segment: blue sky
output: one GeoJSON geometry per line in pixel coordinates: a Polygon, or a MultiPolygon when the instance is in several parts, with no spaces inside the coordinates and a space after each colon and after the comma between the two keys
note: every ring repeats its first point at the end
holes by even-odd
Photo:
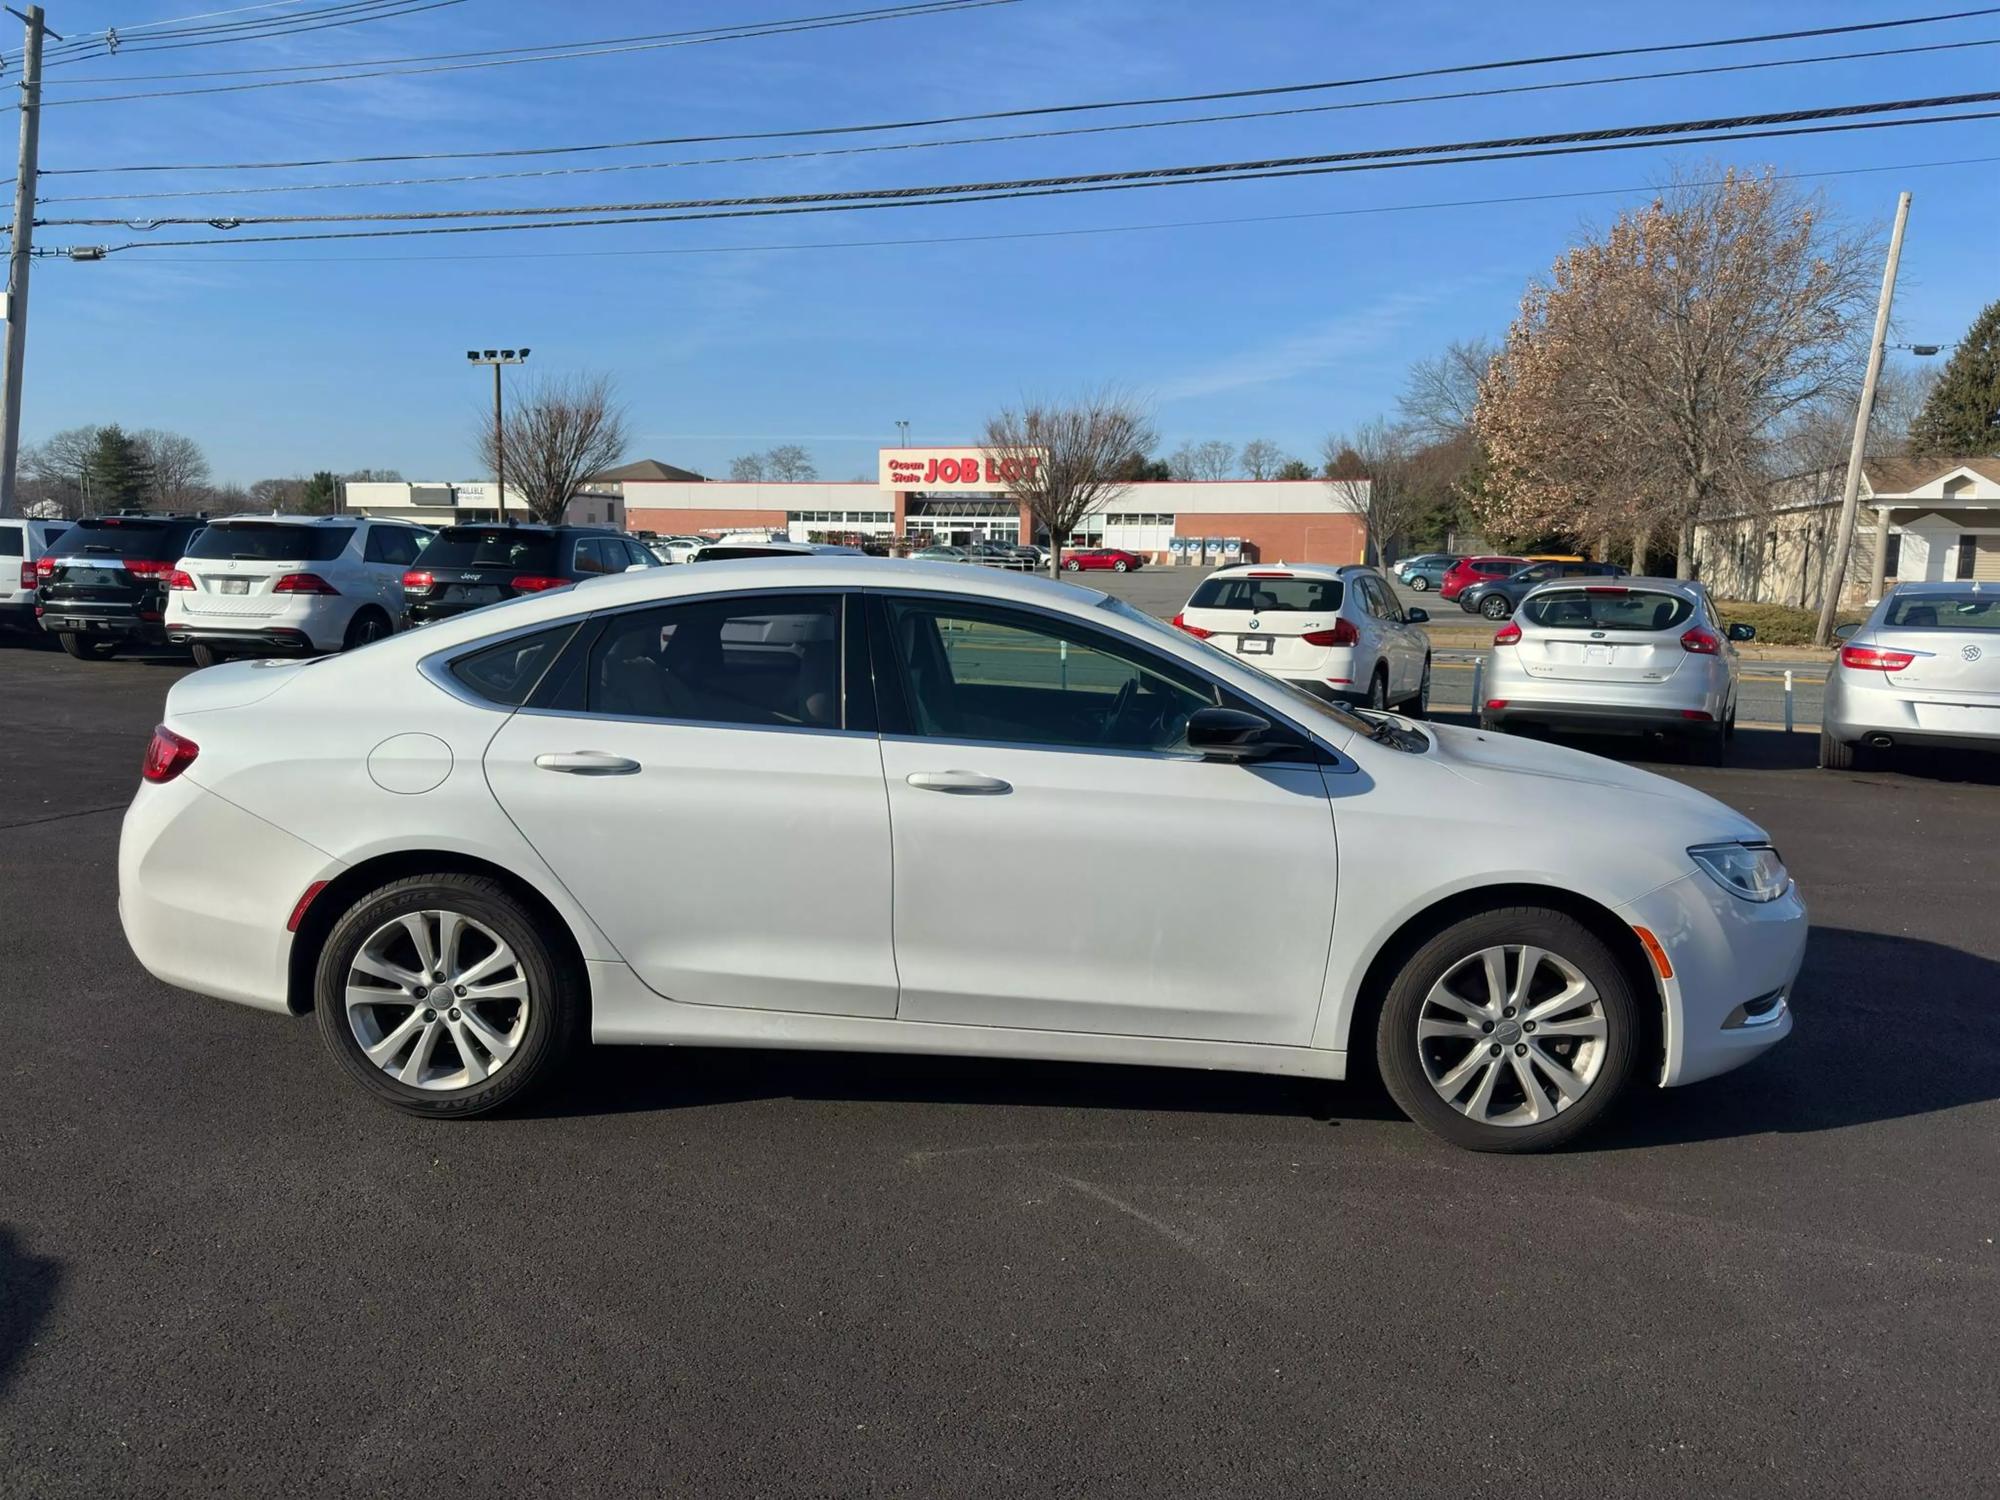
{"type": "MultiPolygon", "coordinates": [[[[962,441],[1017,395],[1118,382],[1149,401],[1166,451],[1185,440],[1268,438],[1309,457],[1325,434],[1392,408],[1407,365],[1456,337],[1504,334],[1525,280],[1679,161],[1814,172],[1901,168],[1815,180],[1840,214],[1886,224],[1899,187],[1916,193],[1897,311],[1901,338],[1949,341],[2000,291],[2000,164],[1914,166],[2000,154],[2000,121],[1791,140],[795,218],[125,253],[96,264],[36,263],[24,412],[27,441],[84,421],[168,427],[198,438],[225,479],[390,466],[412,477],[469,477],[485,384],[463,361],[469,346],[531,345],[535,370],[608,372],[619,382],[639,455],[724,474],[732,454],[799,440],[832,480],[873,473],[875,449],[907,418],[915,442],[962,441]],[[1126,232],[823,249],[826,242],[1020,235],[1221,219],[1256,220],[1126,232]],[[1606,196],[1387,212],[1351,211],[1603,189],[1606,196]]],[[[41,137],[44,168],[464,150],[790,128],[1305,82],[1547,52],[1682,41],[1967,8],[1916,3],[1471,4],[1410,0],[1391,6],[1261,0],[1023,0],[955,14],[752,40],[438,75],[49,108],[41,137]]],[[[1033,141],[586,176],[122,203],[45,203],[44,217],[591,203],[937,183],[1313,153],[2000,88],[2000,46],[1746,73],[1033,141]]],[[[849,0],[691,0],[684,4],[472,0],[402,18],[276,40],[93,59],[50,70],[49,100],[125,91],[132,75],[507,47],[850,10],[849,0]]],[[[1868,35],[1524,70],[1268,101],[1306,104],[2000,36],[1998,16],[1868,35]]],[[[44,196],[343,180],[540,166],[546,159],[286,172],[45,177],[44,196]]],[[[243,0],[49,0],[50,25],[68,32],[169,19],[243,0]]],[[[182,231],[45,227],[42,246],[193,237],[182,231]]],[[[731,144],[567,158],[588,165],[751,152],[731,144]]],[[[1085,124],[1259,107],[1250,102],[1081,116],[1085,124]]],[[[869,139],[999,133],[1000,124],[869,139]]],[[[185,88],[220,79],[132,83],[131,89],[185,88]]]]}

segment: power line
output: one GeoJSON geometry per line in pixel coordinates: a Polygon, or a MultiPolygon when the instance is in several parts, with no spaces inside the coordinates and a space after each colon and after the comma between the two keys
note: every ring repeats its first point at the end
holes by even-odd
{"type": "MultiPolygon", "coordinates": [[[[682,40],[596,47],[592,49],[409,68],[380,68],[319,77],[296,78],[178,90],[160,90],[42,101],[41,109],[94,103],[198,96],[325,83],[342,83],[381,77],[408,77],[676,48],[731,40],[783,35],[905,19],[958,13],[992,6],[1017,4],[1020,0],[929,0],[845,18],[811,19],[789,24],[758,23],[751,28],[682,40]]],[[[430,0],[431,5],[460,3],[460,0],[430,0]]]]}
{"type": "Polygon", "coordinates": [[[1397,105],[1461,100],[1827,63],[1997,46],[2000,37],[1965,41],[1737,63],[1375,99],[1097,125],[869,145],[590,166],[569,166],[438,176],[100,194],[44,195],[40,203],[148,201],[530,179],[826,158],[1034,140],[1358,110],[1397,105]]]}
{"type": "MultiPolygon", "coordinates": [[[[830,192],[651,201],[627,203],[464,209],[384,210],[318,214],[233,216],[226,218],[167,216],[143,220],[90,217],[37,218],[37,227],[142,227],[202,225],[232,229],[240,225],[377,222],[481,218],[533,218],[572,214],[621,214],[787,205],[906,200],[1010,193],[1045,189],[1283,173],[1293,169],[1435,157],[1466,159],[1463,154],[1709,132],[1736,132],[1752,126],[1777,126],[2000,101],[2000,90],[1972,93],[1593,129],[1342,152],[979,182],[844,190],[830,192]]],[[[1908,123],[1932,123],[1983,116],[1934,116],[1908,123]]]]}
{"type": "MultiPolygon", "coordinates": [[[[1236,226],[1473,207],[1490,207],[1658,192],[1657,183],[1632,186],[1347,208],[1283,214],[1175,220],[1133,224],[911,238],[584,250],[346,256],[147,255],[149,263],[231,263],[242,266],[312,263],[394,263],[569,258],[613,258],[902,247],[1084,237],[1210,227],[1236,226]]],[[[2000,163],[2000,156],[1982,156],[1770,175],[1773,181],[1792,181],[2000,163]]],[[[1689,187],[1715,187],[1727,179],[1689,181],[1689,187]]],[[[46,254],[67,257],[67,251],[51,248],[46,254]]],[[[548,226],[528,224],[495,228],[540,228],[548,226]]]]}
{"type": "Polygon", "coordinates": [[[1668,146],[1828,134],[1928,124],[1979,121],[2000,118],[2000,110],[1955,115],[1855,121],[1659,138],[1655,137],[1471,154],[1309,166],[1201,177],[1180,176],[989,191],[950,197],[892,198],[857,201],[796,203],[772,207],[732,207],[694,212],[493,224],[436,224],[407,228],[352,230],[161,241],[133,241],[105,247],[90,247],[92,260],[128,250],[392,238],[781,216],[1020,199],[1170,186],[1327,175],[1417,167],[1546,158],[1668,146]]]}
{"type": "Polygon", "coordinates": [[[105,53],[146,52],[279,37],[386,18],[461,0],[437,0],[428,6],[412,0],[348,0],[344,3],[285,17],[272,17],[207,27],[189,27],[144,37],[129,46],[115,27],[98,34],[78,36],[49,51],[48,66],[55,67],[90,60],[105,53]]]}

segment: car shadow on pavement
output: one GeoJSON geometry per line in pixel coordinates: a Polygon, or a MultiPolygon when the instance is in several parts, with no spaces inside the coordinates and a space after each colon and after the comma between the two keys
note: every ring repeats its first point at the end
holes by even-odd
{"type": "Polygon", "coordinates": [[[23,1248],[15,1231],[0,1225],[0,1396],[6,1393],[14,1373],[33,1344],[36,1333],[54,1307],[62,1276],[58,1261],[32,1255],[23,1248]]]}
{"type": "Polygon", "coordinates": [[[1582,1149],[1618,1149],[1769,1133],[1809,1133],[1929,1114],[2000,1099],[2000,962],[1939,943],[1905,936],[1814,926],[1794,996],[1795,1030],[1771,1052],[1741,1070],[1683,1088],[1638,1091],[1624,1110],[1581,1143],[1582,1149]]]}

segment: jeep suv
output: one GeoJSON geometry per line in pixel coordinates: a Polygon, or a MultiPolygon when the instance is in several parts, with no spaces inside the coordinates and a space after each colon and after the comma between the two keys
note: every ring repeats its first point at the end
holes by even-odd
{"type": "Polygon", "coordinates": [[[36,563],[37,600],[35,608],[43,629],[56,636],[70,655],[86,659],[107,659],[123,646],[166,644],[164,621],[168,577],[194,535],[206,524],[203,518],[183,515],[124,514],[77,519],[36,563]]]}
{"type": "Polygon", "coordinates": [[[421,625],[511,598],[568,586],[591,577],[662,565],[646,547],[623,534],[603,528],[502,522],[445,526],[401,579],[410,625],[421,625]]]}

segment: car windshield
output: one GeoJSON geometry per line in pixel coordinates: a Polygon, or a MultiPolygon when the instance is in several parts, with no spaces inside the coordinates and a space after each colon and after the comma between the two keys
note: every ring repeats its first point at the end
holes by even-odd
{"type": "Polygon", "coordinates": [[[146,559],[171,559],[179,557],[190,528],[186,522],[148,518],[103,517],[81,519],[56,540],[49,553],[54,556],[91,555],[146,559]]]}
{"type": "Polygon", "coordinates": [[[552,533],[505,527],[446,527],[424,551],[421,560],[428,569],[504,569],[549,575],[558,573],[556,538],[552,533]]]}
{"type": "Polygon", "coordinates": [[[199,560],[298,561],[326,561],[338,556],[353,536],[354,527],[260,522],[223,522],[210,524],[194,537],[184,555],[199,560]]]}
{"type": "Polygon", "coordinates": [[[1550,589],[1528,597],[1519,612],[1530,625],[1552,629],[1647,632],[1667,630],[1684,623],[1694,612],[1694,603],[1682,595],[1660,591],[1603,586],[1550,589]]]}
{"type": "Polygon", "coordinates": [[[1188,607],[1226,611],[1331,613],[1340,609],[1344,587],[1339,579],[1300,578],[1287,575],[1239,575],[1232,577],[1213,576],[1201,583],[1190,600],[1188,607]]]}
{"type": "Polygon", "coordinates": [[[1890,600],[1882,623],[1885,627],[1905,629],[2000,630],[2000,593],[1976,593],[1969,590],[1964,592],[1915,594],[1895,597],[1890,600]]]}

